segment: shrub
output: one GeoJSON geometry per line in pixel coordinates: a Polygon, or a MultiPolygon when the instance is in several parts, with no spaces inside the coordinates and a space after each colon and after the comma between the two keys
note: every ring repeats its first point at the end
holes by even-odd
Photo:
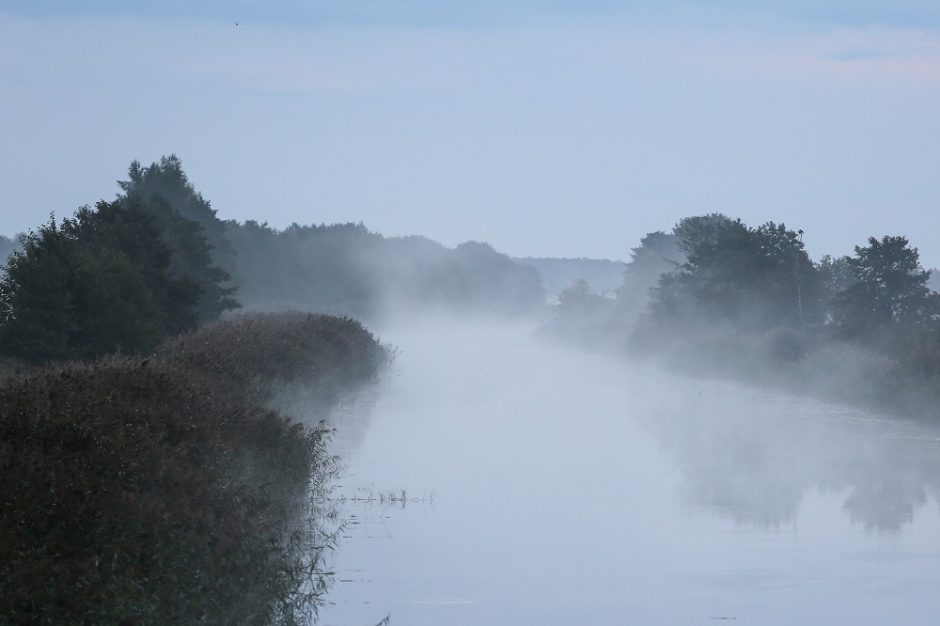
{"type": "Polygon", "coordinates": [[[354,321],[315,315],[285,314],[225,321],[169,342],[151,359],[112,358],[88,364],[77,363],[34,370],[11,378],[0,389],[0,530],[0,624],[193,623],[228,624],[294,623],[315,607],[317,560],[304,553],[298,532],[312,471],[328,473],[331,461],[324,449],[328,432],[323,426],[308,430],[263,405],[270,382],[316,380],[331,375],[335,386],[368,380],[381,365],[383,350],[371,335],[354,321]]]}

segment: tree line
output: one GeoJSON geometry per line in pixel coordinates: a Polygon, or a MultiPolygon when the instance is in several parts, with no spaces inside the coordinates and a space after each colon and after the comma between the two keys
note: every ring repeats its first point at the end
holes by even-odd
{"type": "MultiPolygon", "coordinates": [[[[865,245],[856,246],[854,255],[835,258],[826,255],[818,263],[811,260],[805,250],[801,233],[771,221],[754,228],[719,214],[682,219],[671,234],[655,233],[656,247],[668,241],[674,251],[672,258],[662,257],[671,266],[657,276],[651,291],[650,312],[661,321],[671,320],[692,323],[723,321],[747,329],[764,330],[783,327],[803,330],[825,326],[840,336],[872,340],[892,330],[932,325],[940,311],[938,295],[927,287],[930,274],[920,265],[918,252],[904,236],[870,237],[865,245]]],[[[634,262],[628,266],[622,298],[637,295],[630,288],[642,264],[656,255],[649,235],[633,254],[634,262]]]]}
{"type": "Polygon", "coordinates": [[[856,383],[879,372],[886,384],[927,382],[940,374],[940,296],[929,287],[930,272],[921,265],[918,251],[904,235],[871,236],[850,255],[811,260],[804,247],[803,232],[772,221],[752,228],[740,220],[716,213],[681,219],[670,232],[649,232],[634,249],[615,298],[602,298],[582,284],[574,284],[560,295],[558,327],[608,342],[617,331],[630,348],[648,353],[671,352],[674,360],[744,368],[762,365],[776,377],[785,363],[792,372],[802,367],[806,372],[826,359],[836,361],[835,349],[854,349],[853,358],[844,353],[841,358],[874,364],[856,383]]]}
{"type": "Polygon", "coordinates": [[[541,306],[545,294],[537,272],[482,243],[468,242],[451,249],[422,237],[385,238],[360,224],[294,225],[280,231],[253,219],[242,223],[220,220],[210,203],[193,187],[176,155],[145,166],[133,161],[115,199],[79,208],[72,216],[58,221],[53,214],[46,223],[15,239],[0,237],[0,259],[7,259],[0,276],[0,355],[32,362],[93,358],[112,353],[147,353],[168,337],[197,327],[237,308],[265,311],[289,308],[312,310],[369,319],[395,304],[520,313],[541,306]]]}

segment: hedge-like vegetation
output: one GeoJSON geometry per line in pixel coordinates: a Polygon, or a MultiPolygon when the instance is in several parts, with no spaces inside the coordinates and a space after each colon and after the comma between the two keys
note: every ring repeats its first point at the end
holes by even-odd
{"type": "Polygon", "coordinates": [[[374,377],[385,358],[385,351],[359,323],[347,319],[307,314],[276,314],[221,322],[173,339],[148,358],[111,358],[92,363],[72,363],[19,372],[0,385],[0,624],[263,624],[299,622],[316,598],[316,562],[297,544],[310,479],[329,468],[324,427],[305,428],[266,406],[276,383],[317,383],[327,393],[374,377]]]}

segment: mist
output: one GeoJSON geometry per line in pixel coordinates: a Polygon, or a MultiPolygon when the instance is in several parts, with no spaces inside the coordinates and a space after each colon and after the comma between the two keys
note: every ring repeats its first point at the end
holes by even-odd
{"type": "Polygon", "coordinates": [[[365,486],[373,493],[407,491],[408,502],[349,501],[345,508],[352,521],[333,562],[337,581],[322,615],[323,624],[370,623],[390,613],[394,624],[594,623],[693,624],[727,619],[756,624],[798,624],[885,623],[905,614],[905,623],[930,623],[938,565],[932,556],[938,528],[938,433],[935,428],[726,381],[683,376],[617,356],[579,349],[538,335],[538,321],[512,322],[492,318],[412,315],[383,326],[379,332],[400,350],[369,409],[337,415],[337,429],[364,419],[370,423],[363,438],[339,448],[347,467],[340,491],[352,497],[365,486]]]}
{"type": "MultiPolygon", "coordinates": [[[[84,563],[106,544],[126,576],[145,576],[137,588],[160,599],[150,602],[103,581],[86,614],[98,619],[185,619],[200,611],[216,622],[307,624],[705,623],[716,619],[761,624],[884,623],[905,612],[908,623],[928,623],[940,565],[932,556],[940,523],[940,425],[936,411],[940,302],[914,246],[903,236],[870,237],[852,256],[809,258],[801,231],[771,221],[755,227],[721,214],[694,215],[640,238],[626,262],[601,259],[515,258],[482,241],[450,247],[419,235],[388,237],[361,224],[295,224],[281,230],[256,221],[224,221],[188,178],[176,155],[148,165],[132,162],[116,197],[0,242],[7,259],[0,281],[0,364],[8,381],[0,389],[9,441],[6,464],[34,478],[7,485],[17,503],[9,512],[56,528],[57,511],[80,511],[79,529],[106,534],[72,558],[84,563]],[[153,517],[124,510],[107,534],[95,522],[125,474],[97,471],[129,453],[147,460],[134,465],[135,484],[177,486],[133,492],[141,507],[184,506],[153,517]],[[114,413],[131,406],[143,430],[128,445],[111,413],[84,410],[103,400],[114,413]],[[59,479],[42,471],[47,458],[76,469],[59,479]],[[106,444],[90,449],[69,434],[77,427],[106,444]],[[52,481],[53,500],[37,498],[30,481],[52,481]],[[215,580],[211,589],[177,587],[188,576],[215,580]],[[228,538],[196,520],[218,516],[228,538]],[[168,524],[191,530],[165,544],[168,524]],[[211,546],[184,558],[191,540],[211,546]],[[191,459],[173,451],[182,443],[199,454],[191,459]],[[143,523],[134,540],[121,534],[143,523]]],[[[19,530],[29,550],[8,554],[6,576],[26,592],[0,601],[21,619],[63,615],[55,587],[30,587],[19,572],[40,562],[46,539],[19,530]]],[[[95,564],[89,577],[112,576],[95,564]]]]}
{"type": "Polygon", "coordinates": [[[929,623],[940,563],[933,557],[940,523],[940,424],[936,403],[940,302],[914,246],[903,236],[870,237],[852,256],[809,258],[800,231],[772,221],[755,227],[721,214],[694,215],[641,238],[625,260],[514,257],[480,241],[449,247],[424,236],[385,236],[362,224],[295,224],[281,230],[256,221],[222,220],[186,174],[178,156],[148,165],[132,162],[116,196],[0,242],[8,255],[0,281],[0,411],[9,445],[1,450],[14,503],[0,523],[15,529],[26,550],[9,552],[1,573],[18,592],[0,601],[19,620],[72,614],[58,598],[97,580],[83,615],[94,620],[183,620],[200,613],[211,623],[322,624],[706,623],[717,620],[764,624],[883,624],[904,613],[907,623],[929,623]],[[51,586],[34,586],[22,571],[55,572],[63,564],[86,573],[51,586]],[[72,551],[60,559],[43,559],[50,531],[72,551]],[[139,581],[132,592],[114,583],[111,567],[139,581]],[[101,549],[114,550],[114,565],[101,566],[101,549]],[[45,471],[50,462],[72,469],[64,474],[45,471]],[[135,504],[115,507],[111,493],[135,504]]]}
{"type": "Polygon", "coordinates": [[[940,186],[940,11],[923,0],[779,2],[576,2],[278,1],[132,3],[11,0],[0,10],[0,347],[0,626],[128,626],[653,625],[934,625],[940,608],[940,274],[940,186]]]}

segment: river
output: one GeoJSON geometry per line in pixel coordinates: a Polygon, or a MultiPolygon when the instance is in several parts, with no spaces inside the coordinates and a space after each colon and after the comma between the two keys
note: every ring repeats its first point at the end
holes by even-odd
{"type": "Polygon", "coordinates": [[[626,624],[657,625],[734,624],[940,624],[940,435],[925,426],[727,382],[687,378],[610,356],[579,351],[535,339],[532,326],[472,321],[423,321],[381,329],[381,337],[399,347],[400,355],[371,400],[349,405],[337,415],[335,448],[347,468],[335,491],[346,526],[330,564],[335,577],[318,622],[325,625],[372,626],[390,614],[392,623],[411,626],[626,624]]]}

